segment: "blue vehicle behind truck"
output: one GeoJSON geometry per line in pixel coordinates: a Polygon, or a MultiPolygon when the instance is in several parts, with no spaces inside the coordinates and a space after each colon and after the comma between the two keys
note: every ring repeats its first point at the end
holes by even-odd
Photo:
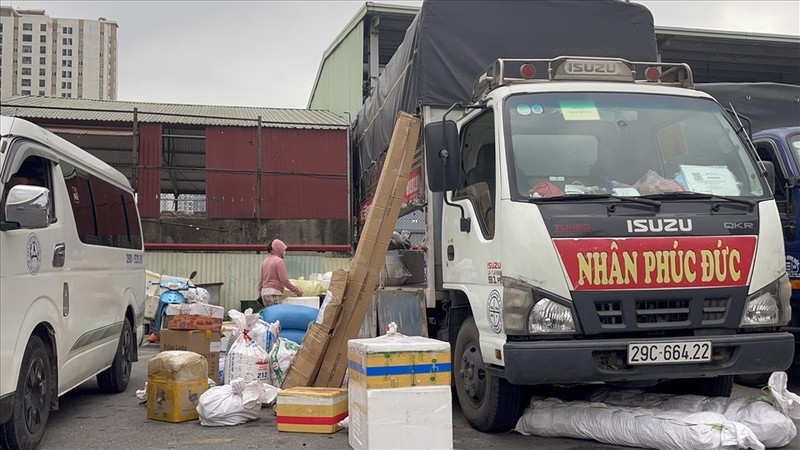
{"type": "MultiPolygon", "coordinates": [[[[792,314],[790,323],[783,329],[795,335],[795,356],[790,373],[794,376],[800,376],[800,232],[797,227],[800,222],[800,86],[774,83],[710,83],[699,84],[695,87],[712,95],[723,105],[748,119],[753,143],[761,160],[772,162],[775,172],[776,187],[774,195],[783,227],[786,265],[792,288],[791,306],[792,314]]],[[[753,386],[766,384],[769,374],[738,375],[737,382],[753,386]]]]}

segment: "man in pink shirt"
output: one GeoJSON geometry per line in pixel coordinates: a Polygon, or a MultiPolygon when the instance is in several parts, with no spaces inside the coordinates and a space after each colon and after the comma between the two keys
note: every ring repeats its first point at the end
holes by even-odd
{"type": "Polygon", "coordinates": [[[287,246],[281,240],[275,239],[266,247],[270,254],[261,264],[259,287],[259,291],[264,308],[270,306],[282,303],[284,287],[290,290],[298,297],[302,296],[304,291],[290,282],[285,266],[284,257],[287,246]]]}

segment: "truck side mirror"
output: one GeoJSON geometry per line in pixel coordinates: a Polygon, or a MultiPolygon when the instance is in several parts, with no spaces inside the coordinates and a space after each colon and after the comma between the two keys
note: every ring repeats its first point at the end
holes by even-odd
{"type": "Polygon", "coordinates": [[[433,192],[442,192],[457,189],[460,183],[461,156],[458,133],[455,122],[448,120],[426,124],[424,132],[428,187],[433,192]]]}
{"type": "Polygon", "coordinates": [[[762,159],[761,163],[763,170],[772,193],[775,194],[776,184],[776,177],[774,164],[770,161],[763,161],[762,159]]]}

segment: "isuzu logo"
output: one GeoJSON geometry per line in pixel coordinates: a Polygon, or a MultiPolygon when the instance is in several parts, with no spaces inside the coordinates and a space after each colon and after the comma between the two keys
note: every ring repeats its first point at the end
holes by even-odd
{"type": "Polygon", "coordinates": [[[564,67],[565,73],[572,75],[581,74],[603,74],[616,75],[621,73],[619,62],[603,61],[577,60],[572,60],[564,63],[564,67]]]}
{"type": "Polygon", "coordinates": [[[693,230],[692,219],[631,219],[627,221],[627,230],[631,233],[658,232],[676,232],[680,231],[687,232],[693,230]]]}

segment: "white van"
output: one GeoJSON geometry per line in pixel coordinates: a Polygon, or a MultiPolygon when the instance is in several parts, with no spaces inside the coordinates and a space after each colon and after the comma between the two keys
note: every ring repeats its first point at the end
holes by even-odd
{"type": "Polygon", "coordinates": [[[0,448],[34,448],[40,442],[51,409],[57,409],[60,396],[95,376],[101,391],[122,393],[129,383],[132,362],[137,360],[136,331],[143,318],[145,279],[143,243],[140,220],[130,184],[124,175],[107,164],[65,140],[23,119],[0,116],[0,448]]]}

